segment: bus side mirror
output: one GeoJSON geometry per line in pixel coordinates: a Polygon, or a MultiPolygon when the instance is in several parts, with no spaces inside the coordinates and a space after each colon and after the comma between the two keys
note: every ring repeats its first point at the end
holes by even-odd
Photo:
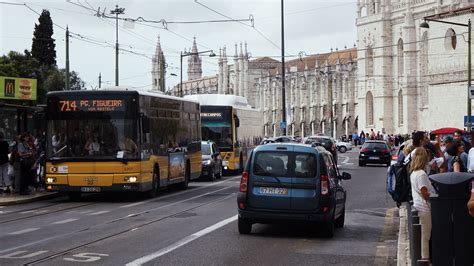
{"type": "Polygon", "coordinates": [[[142,119],[142,129],[143,133],[150,133],[150,122],[148,117],[147,116],[143,116],[142,119]]]}
{"type": "Polygon", "coordinates": [[[240,122],[239,118],[235,115],[234,114],[235,123],[235,127],[239,127],[240,126],[240,122]]]}

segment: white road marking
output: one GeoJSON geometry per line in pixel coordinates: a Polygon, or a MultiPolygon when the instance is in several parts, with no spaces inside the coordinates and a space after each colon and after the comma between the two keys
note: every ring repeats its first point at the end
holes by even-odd
{"type": "Polygon", "coordinates": [[[49,250],[41,250],[43,251],[39,251],[32,253],[28,253],[28,251],[18,251],[8,254],[4,254],[0,256],[1,259],[22,259],[29,258],[45,253],[49,252],[49,250]],[[23,254],[26,253],[25,255],[20,256],[18,255],[23,254]]]}
{"type": "Polygon", "coordinates": [[[86,214],[92,212],[91,210],[86,210],[88,211],[84,211],[78,212],[81,214],[86,214]]]}
{"type": "MultiPolygon", "coordinates": [[[[221,182],[216,182],[209,184],[204,185],[192,190],[183,191],[178,193],[168,195],[163,197],[159,197],[160,201],[161,200],[171,197],[174,197],[185,193],[189,193],[191,191],[196,191],[209,187],[216,186],[216,185],[228,183],[238,178],[240,179],[240,176],[237,176],[221,182]]],[[[142,201],[125,205],[120,206],[119,208],[127,208],[132,207],[143,204],[153,201],[157,200],[155,199],[150,199],[148,200],[142,201]]],[[[196,184],[192,184],[193,186],[196,184]]]]}
{"type": "Polygon", "coordinates": [[[7,234],[8,235],[18,235],[34,231],[41,229],[39,228],[28,228],[26,229],[14,232],[7,234]]]}
{"type": "Polygon", "coordinates": [[[35,212],[37,210],[28,210],[30,211],[24,211],[20,213],[22,214],[26,214],[35,212]]]}
{"type": "Polygon", "coordinates": [[[105,211],[100,211],[88,214],[89,215],[98,215],[110,212],[109,210],[103,210],[105,211]]]}
{"type": "Polygon", "coordinates": [[[158,251],[137,259],[133,261],[126,264],[126,266],[130,266],[141,265],[159,257],[164,255],[197,239],[218,229],[228,224],[237,220],[238,215],[236,215],[229,218],[219,222],[213,225],[195,233],[184,238],[173,244],[158,251]]]}
{"type": "Polygon", "coordinates": [[[70,218],[72,219],[67,219],[55,222],[52,224],[63,224],[79,220],[75,218],[70,218]]]}

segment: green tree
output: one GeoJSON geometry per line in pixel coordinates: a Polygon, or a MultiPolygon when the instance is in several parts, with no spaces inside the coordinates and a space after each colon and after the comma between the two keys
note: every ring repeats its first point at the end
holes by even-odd
{"type": "Polygon", "coordinates": [[[34,35],[32,45],[32,56],[38,60],[42,65],[51,66],[55,66],[56,62],[55,39],[52,38],[53,32],[53,23],[48,10],[44,9],[43,10],[38,20],[39,24],[35,24],[35,29],[33,35],[34,35]]]}

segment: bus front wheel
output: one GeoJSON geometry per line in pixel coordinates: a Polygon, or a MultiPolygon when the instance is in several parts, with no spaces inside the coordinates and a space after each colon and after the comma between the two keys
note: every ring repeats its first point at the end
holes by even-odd
{"type": "Polygon", "coordinates": [[[156,197],[159,185],[159,171],[156,166],[153,171],[152,182],[152,187],[150,191],[148,191],[147,196],[151,198],[152,198],[156,197]]]}

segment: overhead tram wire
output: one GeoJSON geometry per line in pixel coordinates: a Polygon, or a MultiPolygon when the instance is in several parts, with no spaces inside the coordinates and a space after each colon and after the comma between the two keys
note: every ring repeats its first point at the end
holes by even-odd
{"type": "MultiPolygon", "coordinates": [[[[71,31],[69,31],[70,37],[77,40],[92,44],[106,48],[109,47],[114,49],[114,46],[109,43],[110,42],[100,40],[81,34],[71,31]]],[[[16,6],[22,6],[39,16],[42,14],[40,13],[31,7],[26,3],[15,3],[0,1],[0,4],[16,6]]],[[[120,49],[118,50],[120,50],[127,53],[134,54],[140,56],[144,56],[148,58],[149,58],[146,54],[138,53],[130,50],[120,49]]],[[[66,28],[54,22],[53,21],[53,25],[65,31],[67,29],[66,28]]]]}
{"type": "Polygon", "coordinates": [[[211,11],[235,22],[239,23],[245,26],[253,28],[258,34],[270,43],[276,48],[279,50],[281,50],[280,46],[274,42],[254,26],[254,20],[253,16],[251,17],[252,21],[252,25],[248,25],[239,21],[216,10],[202,3],[197,0],[194,0],[194,2],[211,11]]]}

